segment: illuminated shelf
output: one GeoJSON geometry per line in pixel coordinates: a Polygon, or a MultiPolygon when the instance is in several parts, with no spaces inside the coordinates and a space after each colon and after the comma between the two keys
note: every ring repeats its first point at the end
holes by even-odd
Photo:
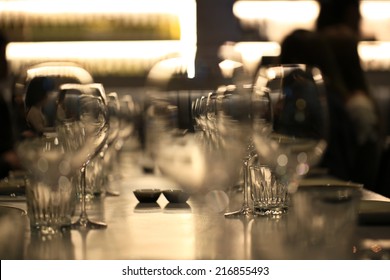
{"type": "MultiPolygon", "coordinates": [[[[158,62],[167,58],[179,58],[185,62],[189,77],[193,77],[196,46],[196,0],[190,0],[33,0],[0,0],[0,29],[8,30],[11,41],[7,48],[7,59],[12,73],[16,73],[25,67],[39,62],[64,60],[75,62],[83,66],[94,75],[145,75],[158,62]]],[[[238,54],[245,64],[257,62],[264,56],[277,56],[280,52],[280,41],[289,32],[296,28],[312,28],[319,11],[317,2],[313,0],[285,1],[237,0],[233,10],[242,25],[257,28],[259,32],[265,32],[268,38],[267,42],[241,42],[231,45],[232,49],[221,46],[221,52],[223,59],[238,54]]],[[[360,42],[359,49],[363,65],[366,70],[386,70],[390,68],[390,34],[388,26],[390,25],[390,1],[374,1],[362,0],[361,7],[363,20],[361,29],[379,40],[373,42],[360,42]]]]}
{"type": "Polygon", "coordinates": [[[10,64],[11,72],[16,73],[28,65],[48,61],[60,61],[64,60],[78,63],[96,75],[144,75],[156,62],[168,57],[179,57],[183,59],[190,73],[194,73],[194,64],[196,45],[196,4],[195,0],[68,0],[0,0],[0,29],[5,30],[10,43],[7,48],[7,59],[10,64]]]}
{"type": "MultiPolygon", "coordinates": [[[[70,61],[75,62],[85,67],[91,74],[100,76],[109,75],[146,75],[156,63],[167,58],[182,58],[182,43],[179,41],[169,40],[167,41],[101,41],[79,42],[50,42],[28,43],[10,43],[7,48],[7,58],[10,64],[11,72],[17,73],[26,66],[37,63],[48,61],[70,61]]],[[[242,59],[244,64],[257,63],[265,56],[270,57],[277,57],[280,53],[280,45],[276,42],[239,42],[235,44],[225,45],[221,47],[221,58],[237,60],[242,59]]],[[[378,42],[361,42],[359,45],[359,53],[362,60],[363,68],[368,71],[381,71],[390,69],[390,42],[378,42]]]]}
{"type": "Polygon", "coordinates": [[[77,63],[81,65],[92,74],[97,75],[145,75],[154,64],[163,59],[171,57],[182,57],[182,42],[173,40],[160,41],[105,41],[49,42],[14,42],[8,44],[6,52],[10,67],[12,73],[17,73],[26,66],[42,62],[51,61],[69,61],[77,63]]]}

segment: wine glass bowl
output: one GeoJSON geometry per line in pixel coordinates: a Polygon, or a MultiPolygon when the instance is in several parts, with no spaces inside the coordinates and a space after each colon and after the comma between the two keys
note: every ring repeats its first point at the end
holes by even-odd
{"type": "MultiPolygon", "coordinates": [[[[59,86],[65,83],[77,83],[82,84],[93,83],[93,78],[90,73],[79,65],[74,63],[59,61],[55,61],[51,62],[46,62],[32,65],[25,68],[16,76],[12,85],[12,106],[15,113],[15,123],[17,136],[21,139],[28,137],[34,137],[31,132],[32,128],[28,124],[26,118],[27,109],[25,104],[31,82],[37,79],[45,80],[45,85],[40,88],[47,90],[46,103],[45,101],[42,107],[42,112],[46,121],[46,126],[55,126],[56,103],[59,86]]],[[[35,89],[32,94],[34,95],[40,94],[35,89]]]]}
{"type": "Polygon", "coordinates": [[[115,142],[115,149],[119,152],[122,148],[126,140],[132,136],[135,136],[136,132],[138,119],[140,114],[140,109],[138,105],[130,94],[123,95],[119,99],[119,130],[117,139],[115,142]]]}
{"type": "Polygon", "coordinates": [[[109,184],[110,178],[110,174],[113,175],[115,168],[117,152],[114,145],[119,136],[121,122],[120,115],[120,104],[118,96],[116,92],[110,92],[107,96],[107,108],[108,114],[109,128],[106,142],[104,146],[97,159],[96,166],[97,167],[101,166],[101,168],[97,168],[97,172],[102,174],[98,175],[102,178],[101,186],[97,186],[97,190],[101,192],[103,188],[106,195],[116,196],[120,195],[118,191],[111,190],[109,184]]]}

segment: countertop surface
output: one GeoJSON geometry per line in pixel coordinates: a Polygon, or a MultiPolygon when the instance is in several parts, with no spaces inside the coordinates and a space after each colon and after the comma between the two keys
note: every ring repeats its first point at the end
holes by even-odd
{"type": "MultiPolygon", "coordinates": [[[[242,193],[233,188],[225,192],[215,192],[202,197],[190,197],[186,203],[169,203],[162,194],[155,203],[139,203],[133,193],[135,189],[147,188],[170,189],[173,183],[163,177],[145,173],[139,164],[140,150],[132,148],[122,151],[120,163],[110,179],[110,188],[120,192],[120,196],[108,196],[96,197],[87,204],[88,215],[93,220],[105,221],[108,225],[107,229],[86,231],[70,230],[47,239],[31,233],[28,226],[25,234],[23,259],[67,259],[122,260],[179,259],[183,260],[206,259],[271,259],[275,258],[288,259],[295,257],[288,253],[269,254],[268,250],[263,250],[264,238],[269,238],[270,229],[277,231],[282,224],[278,219],[269,219],[260,217],[245,219],[229,219],[224,217],[223,212],[238,209],[241,204],[242,193]]],[[[367,225],[360,224],[355,231],[353,241],[347,249],[351,251],[350,259],[390,259],[390,224],[385,224],[367,225]]],[[[390,204],[390,199],[370,191],[363,190],[363,201],[386,201],[390,204]]],[[[26,209],[26,202],[22,199],[8,199],[2,198],[0,204],[26,209]]],[[[279,251],[285,250],[275,247],[270,250],[279,251]]],[[[75,220],[80,210],[76,209],[75,220]]],[[[371,212],[376,212],[372,208],[368,207],[371,212]]],[[[327,258],[326,254],[318,258],[327,258]]],[[[317,258],[315,253],[312,258],[317,258]]],[[[334,258],[333,254],[328,258],[334,258]]]]}

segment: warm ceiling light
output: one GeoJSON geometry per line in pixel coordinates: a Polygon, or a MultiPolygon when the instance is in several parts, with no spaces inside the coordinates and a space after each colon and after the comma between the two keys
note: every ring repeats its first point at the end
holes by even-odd
{"type": "Polygon", "coordinates": [[[319,12],[319,7],[316,1],[246,1],[242,0],[236,2],[233,9],[234,13],[238,18],[242,19],[246,19],[259,20],[264,19],[275,20],[285,22],[302,22],[313,21],[317,16],[319,12]]]}
{"type": "MultiPolygon", "coordinates": [[[[123,72],[121,73],[136,72],[140,73],[147,72],[157,62],[167,57],[178,56],[182,57],[182,42],[173,40],[162,41],[160,40],[152,41],[105,41],[51,42],[12,42],[7,45],[6,54],[12,72],[17,72],[22,68],[30,64],[45,61],[68,61],[75,62],[84,66],[87,70],[93,74],[105,74],[113,72],[123,72]]],[[[183,61],[189,63],[184,56],[183,61]]]]}
{"type": "Polygon", "coordinates": [[[379,20],[390,19],[390,12],[389,14],[390,8],[390,1],[362,1],[361,4],[361,13],[363,18],[374,20],[379,20]]]}
{"type": "Polygon", "coordinates": [[[360,42],[358,47],[359,55],[361,59],[363,68],[366,70],[388,70],[390,67],[390,42],[371,41],[367,42],[360,42]]]}

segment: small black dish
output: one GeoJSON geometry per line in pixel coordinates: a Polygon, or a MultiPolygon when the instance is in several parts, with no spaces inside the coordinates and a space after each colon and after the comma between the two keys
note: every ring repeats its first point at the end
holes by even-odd
{"type": "Polygon", "coordinates": [[[142,203],[155,203],[160,196],[161,194],[161,190],[157,189],[138,189],[134,191],[133,192],[138,201],[142,203]]]}
{"type": "Polygon", "coordinates": [[[190,194],[182,190],[174,189],[168,189],[170,190],[165,190],[164,189],[163,194],[167,200],[171,203],[184,203],[189,199],[190,195],[190,194]]]}

